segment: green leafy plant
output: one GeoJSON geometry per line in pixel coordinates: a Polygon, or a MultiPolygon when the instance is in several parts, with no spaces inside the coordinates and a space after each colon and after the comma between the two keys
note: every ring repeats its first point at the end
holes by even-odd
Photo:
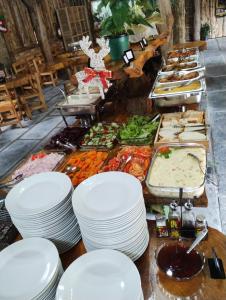
{"type": "Polygon", "coordinates": [[[129,34],[134,34],[130,27],[133,25],[143,24],[143,25],[152,27],[150,23],[148,22],[147,18],[152,15],[154,11],[158,11],[157,10],[156,0],[142,0],[144,1],[138,0],[101,0],[98,9],[99,12],[103,11],[107,12],[107,16],[106,16],[101,23],[101,35],[106,36],[116,36],[122,34],[128,33],[129,34]]]}
{"type": "Polygon", "coordinates": [[[201,25],[201,28],[200,33],[201,39],[205,39],[204,40],[208,37],[210,30],[210,25],[207,23],[205,23],[201,25]]]}

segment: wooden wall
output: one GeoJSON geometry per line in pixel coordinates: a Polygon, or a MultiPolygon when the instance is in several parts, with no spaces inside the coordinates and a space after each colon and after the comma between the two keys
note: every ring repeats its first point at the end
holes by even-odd
{"type": "MultiPolygon", "coordinates": [[[[0,62],[6,60],[6,50],[7,48],[9,57],[13,60],[15,55],[20,52],[24,49],[28,49],[37,46],[37,40],[33,28],[32,21],[29,14],[28,10],[26,6],[22,0],[0,0],[0,15],[4,15],[8,29],[8,33],[0,33],[1,36],[0,41],[0,62]]],[[[57,19],[56,13],[56,9],[70,5],[70,0],[42,0],[41,3],[44,21],[47,29],[48,38],[53,41],[57,39],[56,35],[57,19]]]]}
{"type": "Polygon", "coordinates": [[[217,17],[215,16],[216,0],[200,0],[201,12],[200,11],[201,17],[201,24],[208,23],[210,24],[211,28],[210,38],[212,38],[226,36],[226,16],[224,17],[217,17]]]}

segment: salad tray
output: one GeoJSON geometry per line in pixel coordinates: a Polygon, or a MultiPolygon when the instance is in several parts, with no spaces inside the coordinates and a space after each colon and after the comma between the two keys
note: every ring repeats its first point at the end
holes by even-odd
{"type": "Polygon", "coordinates": [[[89,150],[85,151],[77,151],[67,156],[63,163],[58,167],[57,171],[59,172],[66,173],[70,178],[74,187],[75,187],[79,184],[84,180],[98,173],[102,167],[109,154],[109,152],[105,150],[89,150]],[[68,165],[69,166],[75,169],[68,173],[67,169],[68,165]]]}
{"type": "Polygon", "coordinates": [[[115,122],[110,123],[104,122],[100,123],[98,123],[92,127],[90,129],[85,135],[83,139],[81,140],[80,145],[81,150],[99,149],[100,150],[111,149],[116,145],[117,141],[116,137],[117,137],[118,132],[121,125],[115,122]]]}
{"type": "Polygon", "coordinates": [[[119,144],[122,145],[138,145],[136,146],[148,145],[153,144],[155,135],[158,127],[158,122],[154,121],[149,117],[141,116],[137,116],[135,115],[129,119],[127,123],[122,126],[119,132],[117,139],[119,144]]]}
{"type": "Polygon", "coordinates": [[[152,156],[153,148],[149,146],[121,146],[114,150],[109,153],[109,155],[100,171],[101,172],[116,171],[125,172],[134,176],[142,182],[145,180],[148,170],[152,156]]]}

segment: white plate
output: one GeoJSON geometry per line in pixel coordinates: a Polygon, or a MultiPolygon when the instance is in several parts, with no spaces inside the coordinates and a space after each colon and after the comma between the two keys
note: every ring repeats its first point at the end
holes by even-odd
{"type": "Polygon", "coordinates": [[[59,256],[57,249],[50,241],[39,238],[30,238],[15,243],[0,252],[0,299],[9,300],[24,300],[31,299],[38,295],[50,283],[58,268],[59,256]]]}
{"type": "Polygon", "coordinates": [[[99,220],[89,218],[79,215],[76,211],[76,215],[78,219],[83,221],[83,222],[93,226],[112,226],[117,223],[117,224],[130,222],[134,217],[135,216],[140,213],[141,210],[145,208],[144,200],[143,196],[137,201],[137,205],[127,212],[119,217],[109,219],[105,219],[99,220]]]}
{"type": "Polygon", "coordinates": [[[119,226],[112,229],[113,228],[109,226],[104,228],[106,229],[104,230],[99,230],[99,228],[95,227],[90,227],[85,224],[82,224],[80,221],[80,227],[82,227],[82,230],[92,235],[92,237],[97,237],[95,238],[102,237],[104,238],[109,236],[114,237],[120,235],[121,235],[122,230],[125,233],[129,231],[134,230],[141,221],[144,222],[145,222],[146,213],[145,211],[141,211],[141,213],[138,217],[127,224],[119,225],[119,226]]]}
{"type": "Polygon", "coordinates": [[[29,214],[35,214],[43,212],[54,207],[60,203],[66,198],[69,193],[71,189],[71,182],[69,177],[64,174],[56,172],[48,172],[35,175],[25,179],[21,182],[16,185],[8,194],[6,198],[6,207],[10,214],[22,214],[27,212],[29,214]]]}
{"type": "Polygon", "coordinates": [[[106,249],[90,252],[80,257],[70,265],[62,277],[57,289],[56,300],[85,300],[89,299],[96,300],[114,300],[118,299],[123,300],[136,300],[140,299],[141,287],[140,275],[136,267],[128,257],[116,251],[106,249]]]}
{"type": "Polygon", "coordinates": [[[127,215],[129,214],[124,215],[124,220],[118,221],[114,219],[114,223],[113,220],[111,223],[103,221],[99,223],[90,221],[89,222],[79,217],[78,220],[78,221],[81,226],[86,228],[91,231],[94,231],[94,233],[98,232],[103,233],[107,231],[110,233],[112,233],[116,232],[121,228],[125,228],[133,224],[140,218],[144,211],[145,212],[146,211],[144,207],[141,208],[141,209],[136,212],[137,213],[127,215]]]}
{"type": "Polygon", "coordinates": [[[142,194],[142,188],[141,184],[138,179],[133,176],[126,173],[120,172],[107,172],[98,174],[91,177],[82,182],[75,190],[72,197],[72,202],[74,211],[80,215],[84,215],[88,218],[98,220],[103,220],[112,219],[120,216],[125,214],[138,204],[136,203],[139,201],[142,194]]]}

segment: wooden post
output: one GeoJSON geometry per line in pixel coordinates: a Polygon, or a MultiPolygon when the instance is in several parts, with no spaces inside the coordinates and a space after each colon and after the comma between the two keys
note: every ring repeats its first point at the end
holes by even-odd
{"type": "Polygon", "coordinates": [[[175,21],[174,26],[174,44],[183,43],[185,42],[186,38],[186,31],[185,12],[185,0],[178,0],[176,1],[173,9],[175,21]]]}
{"type": "Polygon", "coordinates": [[[53,58],[49,41],[47,33],[46,27],[43,20],[42,11],[40,1],[36,0],[22,0],[28,8],[28,9],[30,13],[32,22],[35,30],[37,34],[37,37],[41,46],[43,52],[47,62],[52,63],[53,62],[53,58]]]}

